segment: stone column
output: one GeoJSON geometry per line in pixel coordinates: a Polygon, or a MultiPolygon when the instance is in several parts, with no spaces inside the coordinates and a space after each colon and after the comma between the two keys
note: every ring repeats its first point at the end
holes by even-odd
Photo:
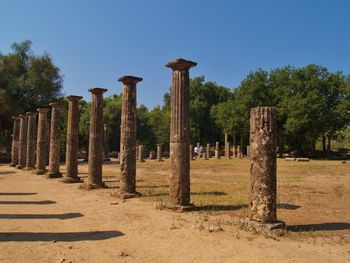
{"type": "Polygon", "coordinates": [[[215,157],[216,159],[220,159],[220,155],[219,142],[216,142],[215,151],[215,157]]]}
{"type": "Polygon", "coordinates": [[[250,156],[250,146],[249,145],[245,146],[247,147],[247,158],[251,157],[250,156]]]}
{"type": "Polygon", "coordinates": [[[207,154],[207,158],[208,158],[212,157],[210,155],[210,145],[208,142],[206,149],[207,154]]]}
{"type": "Polygon", "coordinates": [[[207,153],[204,152],[202,155],[203,155],[203,158],[204,160],[208,160],[207,153]]]}
{"type": "Polygon", "coordinates": [[[27,140],[26,161],[26,165],[23,170],[31,170],[35,169],[35,161],[36,141],[36,135],[37,129],[36,125],[37,113],[35,112],[29,112],[27,113],[28,119],[27,136],[27,140]]]}
{"type": "Polygon", "coordinates": [[[250,161],[251,165],[250,172],[250,177],[251,185],[250,189],[249,206],[250,210],[249,217],[250,223],[249,221],[248,227],[260,232],[261,231],[276,234],[276,228],[284,228],[284,223],[277,222],[276,211],[276,157],[277,135],[277,130],[276,111],[274,107],[257,107],[250,110],[250,152],[251,156],[250,161]]]}
{"type": "Polygon", "coordinates": [[[83,97],[79,96],[68,96],[68,116],[67,125],[66,160],[66,173],[63,179],[63,182],[67,183],[71,183],[82,182],[78,176],[78,141],[79,119],[79,100],[83,97]]]}
{"type": "Polygon", "coordinates": [[[123,83],[122,110],[121,113],[121,131],[120,154],[120,166],[121,172],[120,181],[119,196],[122,198],[128,198],[135,197],[139,195],[136,191],[136,104],[136,84],[140,81],[142,81],[142,78],[131,76],[124,76],[118,79],[123,83]]]}
{"type": "Polygon", "coordinates": [[[189,147],[189,160],[194,160],[193,157],[193,147],[192,143],[189,147]]]}
{"type": "Polygon", "coordinates": [[[86,122],[85,129],[86,142],[85,144],[86,156],[84,160],[85,161],[87,162],[88,161],[89,153],[89,138],[90,130],[89,132],[90,128],[90,122],[88,122],[90,121],[86,122]]]}
{"type": "Polygon", "coordinates": [[[166,64],[166,67],[172,68],[171,108],[170,135],[170,148],[171,170],[169,201],[172,206],[176,206],[182,209],[187,206],[190,206],[190,158],[189,154],[190,134],[190,118],[189,114],[190,106],[189,99],[190,95],[189,84],[189,69],[197,65],[197,63],[181,59],[177,59],[166,64]]]}
{"type": "Polygon", "coordinates": [[[136,160],[139,160],[139,145],[136,145],[136,160]]]}
{"type": "Polygon", "coordinates": [[[139,162],[144,162],[144,146],[143,145],[139,145],[138,149],[139,151],[139,155],[138,153],[139,157],[139,162]]]}
{"type": "Polygon", "coordinates": [[[39,112],[38,117],[37,141],[36,169],[36,173],[37,175],[41,175],[45,174],[46,170],[46,157],[48,149],[47,134],[48,130],[47,123],[47,114],[49,110],[50,109],[44,108],[40,108],[36,110],[39,112]]]}
{"type": "Polygon", "coordinates": [[[50,152],[50,141],[51,127],[49,119],[47,119],[46,125],[47,129],[46,136],[46,146],[47,148],[45,160],[46,160],[46,166],[50,165],[49,164],[50,152]]]}
{"type": "Polygon", "coordinates": [[[230,150],[230,142],[227,142],[226,145],[226,158],[231,159],[230,150]]]}
{"type": "Polygon", "coordinates": [[[61,121],[61,117],[62,107],[61,103],[57,102],[53,102],[49,104],[51,107],[51,122],[49,148],[50,148],[49,155],[49,170],[47,175],[45,176],[48,178],[58,178],[62,177],[61,173],[60,172],[60,139],[61,121]]]}
{"type": "Polygon", "coordinates": [[[18,164],[19,150],[19,142],[20,124],[20,117],[18,116],[14,116],[13,118],[12,116],[13,122],[13,126],[12,141],[11,158],[11,162],[10,166],[14,167],[18,164]]]}
{"type": "Polygon", "coordinates": [[[110,161],[109,154],[109,146],[108,135],[107,124],[104,124],[103,141],[103,161],[110,161]]]}
{"type": "Polygon", "coordinates": [[[162,144],[157,144],[157,161],[163,161],[162,154],[162,144]]]}
{"type": "Polygon", "coordinates": [[[238,144],[237,149],[237,156],[238,158],[242,158],[241,148],[238,144]]]}
{"type": "Polygon", "coordinates": [[[27,139],[27,122],[28,118],[26,114],[22,114],[24,115],[19,115],[20,119],[20,123],[19,140],[19,147],[18,165],[16,166],[18,169],[22,169],[25,167],[26,163],[26,159],[27,139]]]}
{"type": "Polygon", "coordinates": [[[250,128],[251,162],[250,177],[251,181],[250,204],[250,219],[263,223],[276,221],[276,154],[275,152],[277,144],[277,133],[276,110],[272,107],[258,107],[252,109],[250,113],[250,128]]]}
{"type": "Polygon", "coordinates": [[[90,117],[90,124],[89,147],[89,153],[90,153],[88,161],[88,188],[97,188],[104,187],[104,184],[102,180],[102,173],[103,151],[103,135],[104,131],[103,116],[103,94],[108,90],[101,88],[94,88],[89,90],[92,94],[91,106],[90,117]]]}
{"type": "Polygon", "coordinates": [[[232,157],[235,158],[237,157],[236,150],[236,148],[233,144],[232,150],[233,152],[232,157]]]}

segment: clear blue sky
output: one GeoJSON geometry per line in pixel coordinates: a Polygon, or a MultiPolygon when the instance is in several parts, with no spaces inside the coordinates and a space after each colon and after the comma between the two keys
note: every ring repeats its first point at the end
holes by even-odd
{"type": "Polygon", "coordinates": [[[198,62],[198,66],[191,71],[191,77],[203,75],[209,80],[230,88],[237,87],[248,73],[259,68],[270,69],[287,65],[302,66],[313,63],[328,67],[330,71],[340,70],[350,74],[350,1],[330,0],[257,0],[253,1],[217,0],[145,0],[141,1],[125,0],[104,0],[94,1],[62,0],[58,1],[32,0],[0,0],[0,52],[5,53],[9,52],[11,44],[26,39],[32,40],[34,53],[41,54],[47,50],[64,76],[64,94],[69,95],[82,95],[86,100],[90,100],[89,87],[102,87],[108,89],[107,95],[121,92],[121,85],[116,79],[125,74],[143,77],[144,81],[138,84],[138,102],[150,107],[162,103],[163,94],[170,89],[171,71],[163,66],[169,61],[180,57],[198,62]]]}

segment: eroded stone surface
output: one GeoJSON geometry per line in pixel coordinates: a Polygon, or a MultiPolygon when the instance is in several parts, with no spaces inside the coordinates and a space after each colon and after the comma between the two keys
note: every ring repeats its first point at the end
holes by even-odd
{"type": "Polygon", "coordinates": [[[18,169],[22,169],[25,167],[26,163],[26,159],[27,141],[27,115],[25,114],[21,115],[19,115],[20,119],[20,123],[19,140],[18,159],[18,165],[16,166],[18,169]]]}
{"type": "Polygon", "coordinates": [[[62,106],[59,102],[54,102],[49,104],[51,107],[51,121],[50,136],[50,140],[49,163],[49,167],[48,171],[47,178],[58,178],[62,177],[61,173],[60,172],[60,132],[61,122],[62,106]]]}
{"type": "Polygon", "coordinates": [[[68,114],[67,129],[66,152],[66,172],[65,176],[62,181],[66,183],[73,183],[80,182],[78,175],[78,144],[79,114],[79,100],[83,97],[79,96],[68,96],[68,114]]]}
{"type": "Polygon", "coordinates": [[[38,123],[37,140],[36,171],[37,174],[40,175],[45,174],[46,170],[46,163],[47,151],[49,151],[47,137],[48,128],[47,125],[48,124],[47,119],[47,114],[49,110],[50,109],[44,108],[40,108],[36,111],[38,111],[38,123]]]}
{"type": "Polygon", "coordinates": [[[31,170],[35,169],[35,161],[36,141],[36,136],[37,124],[36,126],[37,113],[33,112],[29,113],[27,113],[28,118],[27,137],[27,141],[26,160],[26,165],[24,169],[27,170],[31,170]]]}
{"type": "Polygon", "coordinates": [[[277,219],[276,214],[276,159],[277,131],[276,110],[272,107],[258,107],[251,109],[250,115],[250,164],[251,162],[250,173],[251,188],[250,195],[250,220],[265,223],[269,223],[276,222],[277,219]]]}
{"type": "Polygon", "coordinates": [[[103,152],[103,134],[104,130],[103,117],[103,95],[108,89],[94,88],[89,90],[92,94],[91,106],[90,117],[89,148],[88,169],[88,183],[92,188],[104,187],[102,180],[102,174],[103,152]]]}
{"type": "Polygon", "coordinates": [[[13,118],[12,116],[13,122],[12,143],[11,154],[11,161],[10,166],[14,167],[18,164],[19,148],[19,143],[20,125],[20,117],[18,116],[14,116],[13,118]]]}
{"type": "Polygon", "coordinates": [[[190,106],[189,101],[189,69],[197,65],[197,63],[181,59],[176,59],[176,60],[169,62],[166,66],[172,69],[171,108],[170,137],[170,149],[171,171],[169,199],[170,203],[176,206],[190,206],[190,154],[189,148],[190,140],[190,125],[189,110],[190,106]]]}
{"type": "Polygon", "coordinates": [[[131,76],[124,76],[118,79],[123,83],[122,107],[121,116],[121,130],[120,153],[120,167],[121,171],[119,192],[115,194],[122,198],[127,196],[136,197],[136,128],[136,84],[140,81],[142,81],[142,78],[135,77],[131,76]]]}

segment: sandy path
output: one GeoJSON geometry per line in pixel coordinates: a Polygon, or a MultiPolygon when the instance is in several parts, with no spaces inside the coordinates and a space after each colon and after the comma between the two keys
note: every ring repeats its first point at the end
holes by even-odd
{"type": "Polygon", "coordinates": [[[89,191],[79,190],[77,185],[62,184],[57,180],[48,180],[29,172],[24,172],[5,166],[0,166],[0,262],[167,262],[350,262],[350,246],[346,243],[329,242],[320,238],[299,241],[288,238],[282,238],[278,241],[239,231],[235,224],[236,218],[232,218],[228,215],[212,216],[208,219],[205,214],[197,213],[180,214],[156,209],[156,204],[135,199],[123,203],[109,196],[111,189],[89,191]],[[196,221],[207,225],[207,221],[214,223],[221,220],[224,231],[212,233],[194,228],[196,221]]]}

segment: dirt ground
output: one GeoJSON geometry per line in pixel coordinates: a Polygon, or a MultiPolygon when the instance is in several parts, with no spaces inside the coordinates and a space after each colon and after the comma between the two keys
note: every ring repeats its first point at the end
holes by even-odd
{"type": "MultiPolygon", "coordinates": [[[[118,187],[119,165],[113,162],[104,165],[104,179],[110,188],[88,191],[79,189],[78,184],[63,184],[57,179],[48,180],[31,172],[21,171],[6,165],[0,165],[0,262],[309,262],[350,262],[350,161],[344,164],[339,161],[311,161],[307,163],[287,162],[283,160],[278,160],[278,218],[286,222],[289,228],[285,237],[273,239],[239,230],[237,221],[247,213],[247,207],[249,180],[248,174],[249,164],[248,160],[223,160],[198,160],[191,162],[191,198],[200,211],[180,213],[162,210],[161,205],[166,199],[168,191],[169,160],[161,163],[151,160],[138,164],[137,175],[137,188],[144,196],[123,202],[109,195],[118,187]]],[[[81,163],[79,167],[80,176],[84,178],[87,174],[87,163],[81,163]]],[[[63,165],[60,169],[65,173],[63,165]]]]}

